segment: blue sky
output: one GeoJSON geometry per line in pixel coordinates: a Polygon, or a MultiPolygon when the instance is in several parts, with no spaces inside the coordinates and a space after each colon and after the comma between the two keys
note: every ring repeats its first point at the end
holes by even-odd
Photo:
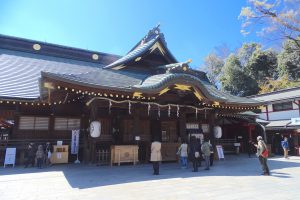
{"type": "Polygon", "coordinates": [[[180,61],[193,60],[192,65],[194,68],[200,66],[205,56],[216,46],[223,44],[227,44],[230,49],[234,49],[240,46],[244,42],[258,40],[253,36],[244,37],[240,33],[240,27],[241,21],[237,20],[241,7],[246,6],[246,0],[150,0],[56,0],[49,0],[45,1],[41,0],[0,0],[0,34],[8,35],[43,41],[58,44],[120,55],[124,55],[153,27],[160,23],[162,32],[164,33],[169,48],[175,57],[180,61]]]}

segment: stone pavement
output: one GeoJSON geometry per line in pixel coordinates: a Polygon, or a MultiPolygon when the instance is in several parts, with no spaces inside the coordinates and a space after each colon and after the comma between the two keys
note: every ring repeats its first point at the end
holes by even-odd
{"type": "Polygon", "coordinates": [[[300,157],[292,157],[288,160],[278,157],[269,159],[268,163],[271,170],[272,176],[260,176],[261,172],[256,158],[248,158],[244,155],[238,156],[227,156],[226,161],[217,161],[213,167],[208,171],[203,170],[203,166],[198,173],[191,172],[191,169],[183,170],[175,163],[163,163],[161,167],[161,175],[157,176],[152,176],[152,169],[150,164],[146,164],[134,166],[129,165],[109,167],[110,166],[80,165],[71,164],[67,165],[59,165],[44,169],[29,168],[25,169],[21,167],[0,169],[0,200],[20,200],[24,199],[37,200],[53,200],[57,199],[64,200],[122,200],[141,200],[145,199],[154,200],[168,200],[185,199],[192,200],[206,199],[204,200],[217,199],[225,200],[230,199],[243,200],[250,199],[295,200],[300,199],[300,157]]]}

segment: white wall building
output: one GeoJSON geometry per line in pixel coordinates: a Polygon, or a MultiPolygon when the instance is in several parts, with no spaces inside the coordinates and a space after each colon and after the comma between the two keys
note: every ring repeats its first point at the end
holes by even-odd
{"type": "Polygon", "coordinates": [[[259,119],[267,121],[266,126],[266,130],[268,138],[268,143],[273,144],[274,148],[273,150],[277,153],[281,152],[280,147],[280,142],[283,137],[287,136],[290,140],[291,151],[299,156],[300,132],[300,87],[291,88],[268,93],[252,96],[250,97],[253,99],[264,102],[266,105],[261,107],[261,112],[258,117],[259,119]]]}

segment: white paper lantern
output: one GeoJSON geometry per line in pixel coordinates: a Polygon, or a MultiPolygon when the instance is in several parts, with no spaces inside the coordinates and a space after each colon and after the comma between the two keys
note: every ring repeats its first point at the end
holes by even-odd
{"type": "Polygon", "coordinates": [[[98,121],[93,121],[92,123],[91,121],[90,128],[90,133],[91,137],[95,138],[100,137],[101,133],[101,123],[98,121]]]}
{"type": "Polygon", "coordinates": [[[214,129],[214,134],[215,138],[221,138],[222,136],[222,130],[220,126],[215,126],[214,129]]]}

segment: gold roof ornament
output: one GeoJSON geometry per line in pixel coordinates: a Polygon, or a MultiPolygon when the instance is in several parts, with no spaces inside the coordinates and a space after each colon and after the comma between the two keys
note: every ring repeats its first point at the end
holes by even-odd
{"type": "Polygon", "coordinates": [[[203,97],[198,90],[195,89],[194,94],[201,102],[203,99],[203,97]]]}
{"type": "Polygon", "coordinates": [[[140,92],[134,92],[133,95],[133,97],[141,98],[142,97],[142,93],[140,92]]]}
{"type": "Polygon", "coordinates": [[[135,60],[135,62],[137,62],[141,60],[141,57],[137,57],[135,60]]]}
{"type": "Polygon", "coordinates": [[[186,91],[191,91],[191,86],[187,85],[179,84],[175,84],[175,87],[174,88],[179,90],[186,91]]]}
{"type": "Polygon", "coordinates": [[[219,106],[220,104],[220,102],[214,101],[213,104],[215,106],[219,106]]]}
{"type": "MultiPolygon", "coordinates": [[[[44,87],[50,89],[54,89],[55,88],[53,83],[51,82],[44,82],[44,87]]],[[[60,88],[59,86],[58,90],[60,88]]]]}
{"type": "Polygon", "coordinates": [[[93,60],[98,60],[99,59],[99,55],[97,54],[93,54],[92,57],[93,60]]]}
{"type": "Polygon", "coordinates": [[[169,91],[170,90],[167,86],[167,88],[165,88],[159,92],[159,96],[160,96],[165,93],[169,91]]]}
{"type": "Polygon", "coordinates": [[[33,47],[34,50],[39,51],[41,49],[41,45],[39,44],[34,44],[33,47]]]}
{"type": "Polygon", "coordinates": [[[150,48],[150,52],[151,54],[154,50],[158,49],[162,54],[163,55],[165,55],[165,51],[159,42],[157,42],[150,48]]]}

